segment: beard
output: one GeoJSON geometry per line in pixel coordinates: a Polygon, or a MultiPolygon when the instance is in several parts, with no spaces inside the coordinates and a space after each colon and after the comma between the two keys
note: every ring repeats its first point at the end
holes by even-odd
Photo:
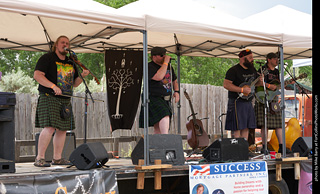
{"type": "Polygon", "coordinates": [[[247,60],[249,59],[245,58],[245,60],[243,64],[245,67],[250,68],[248,69],[254,68],[253,61],[251,62],[247,60]]]}

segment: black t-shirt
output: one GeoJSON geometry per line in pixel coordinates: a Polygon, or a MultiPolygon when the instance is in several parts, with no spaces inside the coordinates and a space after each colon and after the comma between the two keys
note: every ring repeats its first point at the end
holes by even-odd
{"type": "MultiPolygon", "coordinates": [[[[253,79],[257,78],[257,73],[255,69],[254,68],[250,69],[245,69],[239,64],[237,64],[229,69],[226,74],[225,79],[232,81],[233,84],[237,86],[245,82],[251,81],[249,80],[253,78],[253,79]]],[[[228,98],[235,99],[238,97],[238,93],[236,92],[234,92],[228,91],[228,98]]],[[[252,81],[254,80],[250,80],[252,81]]]]}
{"type": "MultiPolygon", "coordinates": [[[[157,72],[161,67],[161,66],[152,61],[148,63],[148,69],[149,87],[149,91],[150,95],[159,96],[165,96],[170,95],[172,91],[171,90],[172,86],[170,72],[169,66],[168,66],[166,75],[164,76],[163,80],[160,81],[152,80],[152,78],[157,72]]],[[[175,81],[177,78],[174,72],[173,68],[171,68],[172,70],[172,81],[175,81]]]]}
{"type": "MultiPolygon", "coordinates": [[[[36,65],[35,70],[38,70],[45,73],[45,77],[50,81],[55,84],[62,90],[62,94],[67,95],[72,95],[73,87],[74,80],[78,77],[78,73],[77,71],[69,61],[68,57],[64,60],[59,59],[55,52],[50,52],[40,57],[36,65]]],[[[50,88],[45,87],[40,84],[39,83],[38,91],[44,93],[52,94],[54,93],[52,89],[50,88]]]]}
{"type": "MultiPolygon", "coordinates": [[[[268,67],[267,67],[267,63],[266,65],[262,66],[262,72],[265,68],[268,68],[268,71],[267,75],[264,76],[265,81],[266,83],[270,83],[273,82],[273,84],[278,84],[280,83],[279,70],[275,68],[276,69],[272,70],[268,67]]],[[[257,71],[261,72],[260,69],[257,71]]]]}

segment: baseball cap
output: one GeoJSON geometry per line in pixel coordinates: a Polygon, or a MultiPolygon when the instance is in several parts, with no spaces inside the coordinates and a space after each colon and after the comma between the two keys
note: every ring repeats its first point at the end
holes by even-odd
{"type": "Polygon", "coordinates": [[[275,53],[271,52],[267,54],[266,59],[278,58],[278,55],[275,53]]]}
{"type": "Polygon", "coordinates": [[[241,58],[250,54],[252,54],[252,51],[249,49],[247,49],[242,51],[238,54],[239,58],[241,58]]]}
{"type": "Polygon", "coordinates": [[[166,49],[161,47],[155,47],[151,49],[151,56],[160,55],[165,55],[166,53],[166,49]]]}

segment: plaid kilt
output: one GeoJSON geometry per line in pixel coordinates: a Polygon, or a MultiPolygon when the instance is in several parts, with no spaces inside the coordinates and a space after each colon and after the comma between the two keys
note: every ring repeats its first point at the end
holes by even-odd
{"type": "MultiPolygon", "coordinates": [[[[282,115],[281,111],[275,114],[271,114],[270,111],[267,111],[267,127],[268,129],[272,129],[281,128],[282,126],[282,115]]],[[[264,104],[261,103],[257,101],[255,103],[255,112],[257,125],[258,126],[256,127],[261,129],[265,124],[264,119],[265,119],[264,110],[264,104]]],[[[272,102],[274,102],[273,100],[272,102]]],[[[269,108],[271,108],[270,106],[269,108]]]]}
{"type": "MultiPolygon", "coordinates": [[[[149,106],[149,127],[151,127],[153,126],[166,116],[169,116],[171,119],[172,113],[172,111],[169,104],[169,101],[165,101],[162,97],[153,96],[149,96],[150,101],[149,106]]],[[[144,108],[142,105],[141,108],[139,120],[139,126],[140,128],[144,128],[144,108]]]]}
{"type": "Polygon", "coordinates": [[[70,99],[64,99],[52,96],[46,96],[45,94],[41,93],[38,99],[38,102],[36,111],[35,126],[36,128],[53,127],[62,131],[72,130],[75,129],[74,116],[72,112],[71,117],[67,119],[62,119],[60,116],[60,112],[62,105],[62,104],[67,105],[72,105],[68,103],[70,103],[70,99]]]}

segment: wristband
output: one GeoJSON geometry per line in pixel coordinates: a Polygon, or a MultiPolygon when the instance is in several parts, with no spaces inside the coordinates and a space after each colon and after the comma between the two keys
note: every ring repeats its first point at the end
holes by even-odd
{"type": "Polygon", "coordinates": [[[179,94],[180,94],[180,91],[173,91],[176,92],[179,94]]]}
{"type": "Polygon", "coordinates": [[[241,93],[243,93],[243,88],[241,88],[241,93]]]}
{"type": "Polygon", "coordinates": [[[168,63],[162,63],[164,64],[168,66],[168,63]]]}
{"type": "Polygon", "coordinates": [[[54,86],[56,86],[54,83],[51,87],[52,90],[54,86]]]}
{"type": "Polygon", "coordinates": [[[270,88],[270,84],[267,83],[267,88],[270,88]]]}

